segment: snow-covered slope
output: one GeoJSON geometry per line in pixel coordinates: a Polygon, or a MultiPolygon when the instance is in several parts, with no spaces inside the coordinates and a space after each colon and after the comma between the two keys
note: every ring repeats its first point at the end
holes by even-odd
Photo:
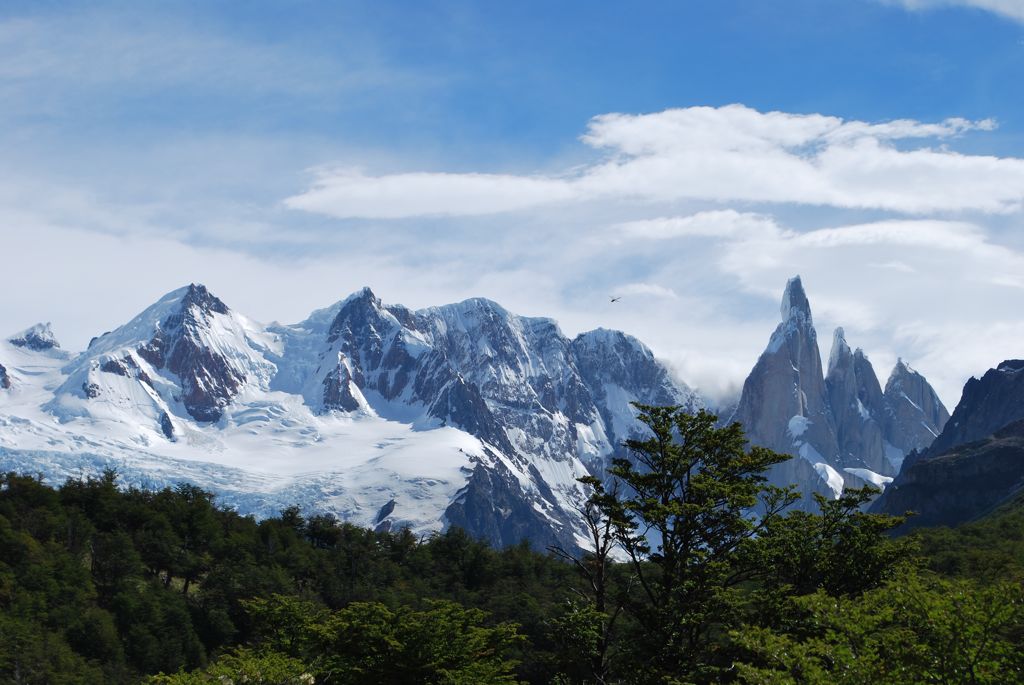
{"type": "Polygon", "coordinates": [[[295,503],[366,526],[408,526],[421,533],[456,524],[499,545],[529,538],[536,544],[576,544],[579,520],[574,506],[583,496],[576,479],[602,467],[637,424],[629,400],[702,406],[696,394],[676,381],[639,341],[618,332],[596,331],[569,341],[552,320],[517,316],[482,298],[418,311],[383,304],[367,288],[295,325],[262,326],[231,310],[203,286],[193,285],[172,292],[118,329],[94,339],[86,351],[72,358],[39,330],[53,345],[1,343],[0,358],[9,387],[0,391],[0,469],[42,473],[55,481],[114,466],[126,482],[149,487],[188,481],[216,492],[224,502],[263,516],[295,503]]]}

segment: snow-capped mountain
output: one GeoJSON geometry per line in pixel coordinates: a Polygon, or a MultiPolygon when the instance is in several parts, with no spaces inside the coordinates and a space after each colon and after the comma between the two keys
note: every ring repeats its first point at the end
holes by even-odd
{"type": "Polygon", "coordinates": [[[811,492],[837,496],[844,487],[860,487],[867,483],[883,487],[898,473],[905,455],[940,432],[949,415],[925,379],[900,361],[893,370],[883,394],[871,363],[861,349],[851,350],[842,327],[834,332],[827,377],[823,373],[810,305],[799,276],[788,281],[781,304],[782,321],[770,338],[769,344],[746,380],[733,419],[742,423],[751,442],[795,457],[772,468],[768,478],[777,485],[798,484],[807,505],[811,492]]]}
{"type": "Polygon", "coordinates": [[[8,342],[16,347],[39,351],[55,349],[61,348],[52,331],[50,323],[39,323],[9,338],[8,342]]]}
{"type": "Polygon", "coordinates": [[[47,327],[36,327],[0,344],[0,357],[8,387],[0,395],[0,468],[43,474],[56,480],[113,466],[127,483],[150,487],[189,481],[218,493],[222,502],[262,516],[294,503],[367,526],[408,526],[420,533],[456,524],[500,546],[528,538],[536,545],[576,545],[579,521],[574,507],[584,496],[575,479],[602,468],[637,425],[630,401],[700,407],[702,399],[670,375],[641,342],[623,333],[598,330],[568,340],[551,319],[520,317],[485,299],[415,311],[382,303],[368,288],[295,324],[263,326],[237,313],[199,284],[171,292],[125,325],[92,340],[87,350],[74,357],[61,350],[47,327]]]}

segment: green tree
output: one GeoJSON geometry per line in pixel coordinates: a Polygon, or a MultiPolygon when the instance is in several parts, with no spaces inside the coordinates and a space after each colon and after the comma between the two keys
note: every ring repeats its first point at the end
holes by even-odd
{"type": "Polygon", "coordinates": [[[275,652],[259,652],[246,648],[240,648],[220,658],[213,666],[201,671],[185,672],[169,675],[161,674],[151,677],[146,681],[148,685],[313,685],[318,681],[301,661],[275,652]]]}
{"type": "Polygon", "coordinates": [[[290,597],[275,596],[246,603],[259,629],[262,649],[291,657],[307,665],[320,683],[345,685],[374,682],[401,684],[494,685],[516,682],[512,672],[516,663],[509,658],[510,649],[521,639],[513,625],[484,626],[485,613],[477,609],[468,609],[453,602],[429,601],[424,611],[403,607],[393,610],[379,603],[365,602],[355,603],[339,611],[329,612],[313,603],[290,597]]]}
{"type": "Polygon", "coordinates": [[[917,546],[913,540],[890,537],[889,533],[904,521],[902,517],[865,513],[863,509],[877,491],[866,488],[844,491],[836,500],[817,496],[819,514],[796,510],[768,521],[756,540],[745,547],[743,554],[748,557],[743,564],[759,566],[762,570],[747,596],[749,622],[782,629],[801,616],[803,610],[791,599],[822,590],[831,596],[857,595],[878,586],[901,573],[911,572],[917,562],[915,555],[917,546]]]}
{"type": "Polygon", "coordinates": [[[638,404],[639,418],[651,433],[647,438],[626,441],[631,458],[615,458],[607,473],[622,486],[617,490],[592,477],[582,480],[594,488],[593,502],[614,527],[617,540],[627,556],[637,581],[637,589],[627,606],[643,629],[644,641],[637,645],[637,678],[655,681],[667,675],[698,680],[717,679],[714,637],[737,620],[736,588],[762,571],[753,564],[744,565],[744,547],[770,524],[796,497],[791,492],[767,485],[763,473],[769,467],[790,457],[759,447],[748,448],[740,424],[717,428],[715,415],[702,411],[692,416],[678,407],[656,407],[638,404]],[[760,516],[750,513],[759,506],[760,516]]]}
{"type": "Polygon", "coordinates": [[[822,591],[793,600],[804,611],[804,618],[785,631],[776,628],[747,626],[733,635],[748,654],[735,665],[742,682],[763,685],[794,685],[955,684],[990,685],[1024,682],[1024,655],[1019,651],[1024,627],[1024,589],[1017,583],[1000,583],[983,588],[966,581],[952,581],[933,576],[910,573],[857,597],[834,597],[822,591]]]}
{"type": "Polygon", "coordinates": [[[600,685],[608,682],[616,637],[615,630],[624,606],[624,599],[629,593],[629,581],[619,592],[615,582],[616,570],[612,554],[617,550],[616,522],[599,504],[600,498],[608,502],[618,502],[620,482],[614,482],[610,488],[589,479],[584,480],[595,487],[599,497],[591,497],[576,509],[586,528],[590,549],[579,554],[558,546],[548,548],[554,555],[573,564],[582,580],[582,589],[572,588],[577,597],[567,602],[560,613],[549,620],[555,641],[561,648],[563,667],[568,666],[566,675],[580,677],[573,665],[582,660],[585,664],[586,679],[600,685]]]}

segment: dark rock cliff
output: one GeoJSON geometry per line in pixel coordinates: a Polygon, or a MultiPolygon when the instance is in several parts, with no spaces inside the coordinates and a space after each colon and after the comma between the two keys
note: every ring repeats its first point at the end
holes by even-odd
{"type": "Polygon", "coordinates": [[[918,513],[905,524],[905,529],[921,526],[956,525],[981,517],[1019,492],[1024,485],[1024,421],[1016,421],[983,440],[958,445],[936,456],[917,460],[908,464],[898,479],[875,504],[874,511],[896,514],[913,511],[918,513]]]}

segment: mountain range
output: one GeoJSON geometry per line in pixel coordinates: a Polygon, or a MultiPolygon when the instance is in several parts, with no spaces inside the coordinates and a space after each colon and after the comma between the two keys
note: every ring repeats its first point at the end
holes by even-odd
{"type": "Polygon", "coordinates": [[[260,325],[236,312],[201,285],[190,285],[168,294],[122,327],[93,339],[86,351],[72,356],[59,347],[48,326],[36,326],[0,344],[6,389],[0,397],[0,468],[41,474],[56,481],[114,467],[125,484],[156,488],[186,480],[216,493],[223,503],[257,515],[269,515],[295,502],[370,527],[408,526],[419,534],[456,524],[500,546],[528,538],[536,545],[579,545],[577,504],[584,496],[577,478],[599,470],[636,425],[632,402],[681,405],[692,411],[704,405],[699,395],[673,378],[640,341],[617,331],[596,330],[568,339],[551,319],[518,317],[490,300],[478,299],[416,311],[384,304],[367,288],[295,325],[260,325]]]}
{"type": "Polygon", "coordinates": [[[826,373],[823,369],[810,304],[799,276],[788,281],[781,302],[781,321],[745,382],[733,419],[744,425],[749,442],[798,457],[774,466],[769,475],[770,482],[782,486],[796,484],[803,495],[803,503],[813,508],[812,493],[835,497],[845,488],[870,484],[883,489],[899,471],[904,457],[913,450],[928,446],[950,417],[926,379],[900,359],[889,376],[883,391],[868,356],[859,348],[851,351],[842,328],[835,329],[826,373]]]}
{"type": "MultiPolygon", "coordinates": [[[[55,481],[115,468],[124,484],[152,488],[188,481],[218,494],[219,502],[262,517],[294,504],[374,528],[408,527],[420,534],[456,525],[498,546],[529,539],[536,547],[585,545],[576,506],[586,496],[576,478],[602,473],[611,456],[622,455],[622,442],[640,430],[631,402],[680,406],[692,413],[709,403],[669,372],[639,340],[622,332],[598,329],[568,339],[552,319],[517,316],[485,298],[418,310],[383,303],[367,288],[292,325],[260,324],[233,310],[202,285],[193,284],[170,293],[121,327],[97,337],[78,355],[62,350],[48,325],[37,325],[0,343],[0,469],[36,473],[55,481]]],[[[769,474],[775,484],[797,484],[807,504],[815,491],[834,498],[844,487],[891,482],[907,453],[928,447],[950,417],[927,381],[901,360],[893,370],[883,390],[865,353],[848,345],[842,329],[836,330],[826,372],[822,365],[808,299],[798,276],[787,283],[782,300],[782,320],[746,381],[733,418],[744,425],[752,442],[795,456],[769,474]]]]}
{"type": "Polygon", "coordinates": [[[941,434],[925,449],[911,454],[892,486],[871,505],[874,511],[897,514],[914,511],[905,528],[930,525],[958,525],[981,517],[1015,498],[1024,488],[1024,360],[1006,360],[978,378],[970,378],[965,385],[961,399],[941,434]]]}

